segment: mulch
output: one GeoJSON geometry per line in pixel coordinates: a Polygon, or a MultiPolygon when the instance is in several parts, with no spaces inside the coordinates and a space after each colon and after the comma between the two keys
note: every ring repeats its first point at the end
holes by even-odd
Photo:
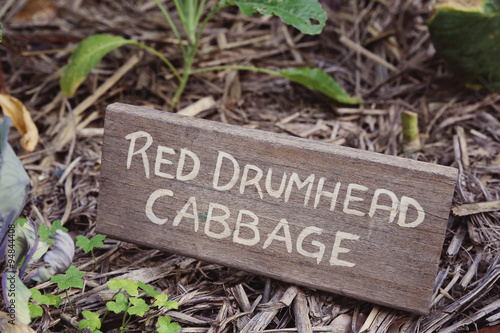
{"type": "MultiPolygon", "coordinates": [[[[78,42],[91,34],[104,33],[136,39],[159,50],[178,67],[182,69],[182,60],[175,38],[152,0],[126,1],[89,1],[42,0],[44,10],[24,13],[20,10],[24,1],[6,1],[1,4],[4,42],[0,44],[1,88],[24,102],[40,130],[40,142],[35,152],[27,153],[18,144],[19,135],[12,132],[10,141],[30,175],[31,189],[23,214],[44,226],[59,218],[72,235],[95,235],[104,114],[105,107],[115,101],[175,112],[205,97],[213,97],[216,105],[196,113],[197,117],[391,155],[400,156],[458,168],[459,176],[440,262],[430,315],[420,316],[328,293],[300,287],[220,266],[107,238],[104,247],[97,250],[98,268],[92,272],[93,260],[80,249],[75,253],[74,266],[86,272],[84,290],[73,289],[70,296],[77,309],[103,313],[110,296],[104,284],[111,278],[138,277],[179,303],[179,308],[167,314],[182,326],[182,332],[348,332],[364,323],[369,332],[491,332],[500,330],[500,251],[500,213],[495,201],[500,199],[500,94],[468,89],[452,75],[432,46],[426,24],[430,15],[431,0],[366,0],[330,2],[327,25],[319,36],[304,35],[273,17],[246,17],[232,7],[215,16],[205,30],[194,68],[217,65],[248,64],[270,69],[308,66],[321,68],[330,74],[351,94],[363,97],[363,106],[338,105],[322,95],[285,80],[259,73],[224,71],[200,73],[191,77],[178,108],[173,108],[170,101],[175,91],[175,79],[159,59],[134,47],[123,47],[106,56],[72,98],[66,101],[58,88],[61,71],[78,42]],[[400,113],[406,109],[419,114],[422,149],[410,155],[403,152],[400,113]],[[345,319],[347,323],[344,331],[338,323],[345,319]],[[467,203],[485,203],[471,207],[467,203]]],[[[31,326],[39,332],[78,332],[77,324],[81,319],[66,305],[59,309],[47,308],[42,318],[31,326]]],[[[115,332],[121,321],[120,317],[109,315],[102,331],[115,332]]],[[[154,321],[137,321],[131,331],[155,331],[154,321]]],[[[51,282],[35,285],[45,293],[60,293],[51,282]]]]}

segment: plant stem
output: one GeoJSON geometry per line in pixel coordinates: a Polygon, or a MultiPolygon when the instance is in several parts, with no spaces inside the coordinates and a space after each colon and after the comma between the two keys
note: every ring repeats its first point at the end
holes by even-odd
{"type": "Polygon", "coordinates": [[[169,68],[178,79],[180,81],[182,81],[182,79],[180,75],[176,69],[168,59],[167,59],[160,53],[153,48],[150,47],[142,43],[138,42],[137,43],[136,45],[146,50],[160,58],[169,68]]]}
{"type": "Polygon", "coordinates": [[[198,31],[194,44],[188,47],[188,51],[184,58],[185,62],[183,75],[179,85],[173,98],[172,103],[173,107],[175,107],[184,91],[190,75],[191,73],[191,69],[202,34],[203,30],[210,19],[215,13],[223,7],[215,7],[209,12],[203,21],[198,31]]]}
{"type": "Polygon", "coordinates": [[[194,60],[194,56],[197,50],[193,47],[189,47],[189,53],[187,59],[185,59],[185,63],[184,68],[183,75],[175,94],[172,100],[172,104],[174,108],[175,107],[180,98],[184,91],[184,90],[189,78],[192,64],[194,60]]]}
{"type": "Polygon", "coordinates": [[[418,124],[418,114],[414,112],[408,111],[403,111],[401,114],[402,125],[403,139],[403,149],[405,153],[412,153],[419,150],[421,147],[418,124]]]}
{"type": "Polygon", "coordinates": [[[224,66],[219,66],[207,67],[198,69],[191,72],[193,74],[204,73],[202,72],[221,70],[231,69],[242,70],[257,72],[265,73],[271,75],[283,77],[279,71],[272,70],[251,66],[230,65],[226,65],[224,66]]]}
{"type": "Polygon", "coordinates": [[[94,261],[94,270],[96,270],[98,265],[96,257],[95,257],[93,249],[91,249],[91,254],[94,261]]]}
{"type": "Polygon", "coordinates": [[[65,291],[67,300],[71,308],[75,314],[76,315],[77,313],[69,297],[68,290],[67,288],[65,291]]]}
{"type": "MultiPolygon", "coordinates": [[[[184,58],[186,58],[186,51],[183,45],[182,40],[178,31],[174,23],[165,7],[163,6],[159,0],[154,0],[156,4],[160,9],[167,21],[179,42],[180,47],[183,54],[184,58]]],[[[179,13],[180,18],[182,23],[182,10],[179,13]]],[[[176,7],[177,7],[179,11],[180,8],[178,7],[176,2],[176,7]]]]}

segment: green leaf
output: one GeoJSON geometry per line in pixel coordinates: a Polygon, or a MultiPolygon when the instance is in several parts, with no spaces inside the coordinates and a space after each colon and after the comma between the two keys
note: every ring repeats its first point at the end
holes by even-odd
{"type": "Polygon", "coordinates": [[[163,316],[165,317],[160,317],[158,320],[159,327],[157,328],[157,332],[162,333],[173,333],[181,329],[180,325],[178,323],[172,322],[171,321],[170,317],[167,315],[163,316]]]}
{"type": "Polygon", "coordinates": [[[132,40],[128,40],[122,37],[102,34],[98,34],[85,38],[76,48],[70,58],[68,64],[64,69],[60,82],[61,90],[66,97],[71,97],[76,91],[78,87],[85,79],[92,69],[97,66],[103,57],[114,49],[127,44],[137,44],[137,42],[132,40]]]}
{"type": "Polygon", "coordinates": [[[280,75],[292,81],[303,85],[309,88],[323,93],[341,103],[348,104],[361,104],[363,99],[355,97],[350,97],[338,83],[329,75],[320,69],[314,68],[305,68],[299,68],[281,71],[280,75]]]}
{"type": "Polygon", "coordinates": [[[29,220],[26,218],[18,218],[15,222],[15,224],[19,224],[21,227],[25,225],[24,224],[29,220]]]}
{"type": "Polygon", "coordinates": [[[78,323],[78,327],[79,329],[83,329],[86,327],[93,331],[101,328],[101,322],[99,318],[99,314],[94,312],[88,311],[82,311],[82,314],[86,319],[80,321],[79,325],[78,323]]]}
{"type": "Polygon", "coordinates": [[[31,288],[30,291],[31,292],[33,301],[50,306],[54,306],[59,309],[59,305],[63,302],[62,297],[51,294],[44,294],[43,296],[39,290],[35,288],[31,288]]]}
{"type": "Polygon", "coordinates": [[[50,238],[50,235],[55,235],[57,230],[61,230],[65,232],[69,232],[67,228],[63,227],[60,220],[56,220],[52,222],[51,228],[41,225],[39,226],[38,231],[39,236],[43,239],[44,242],[50,243],[54,240],[50,238]]]}
{"type": "Polygon", "coordinates": [[[21,280],[18,275],[10,271],[7,271],[2,276],[2,288],[4,299],[7,304],[7,309],[14,309],[15,316],[18,322],[27,326],[31,321],[30,317],[29,300],[31,296],[31,293],[21,280]]]}
{"type": "Polygon", "coordinates": [[[491,92],[500,91],[500,0],[484,0],[482,7],[474,6],[469,7],[456,1],[449,1],[443,6],[436,7],[436,11],[428,23],[431,39],[437,52],[445,59],[451,71],[460,79],[472,87],[484,87],[491,92]]]}
{"type": "Polygon", "coordinates": [[[137,283],[140,288],[145,291],[148,295],[152,297],[157,297],[155,296],[160,295],[160,293],[156,291],[153,287],[143,283],[144,282],[138,281],[137,283]]]}
{"type": "Polygon", "coordinates": [[[132,280],[128,279],[111,279],[108,284],[108,288],[111,290],[117,290],[122,288],[131,296],[138,296],[138,286],[136,282],[132,280]]]}
{"type": "Polygon", "coordinates": [[[178,309],[178,302],[174,301],[168,301],[168,296],[163,294],[161,294],[154,297],[155,299],[154,306],[164,307],[168,310],[173,309],[178,309]]]}
{"type": "Polygon", "coordinates": [[[86,237],[82,235],[78,235],[76,245],[82,247],[85,253],[87,253],[95,248],[102,247],[104,246],[103,241],[106,237],[106,236],[101,234],[97,234],[90,240],[86,237]]]}
{"type": "Polygon", "coordinates": [[[149,307],[143,299],[139,298],[130,298],[129,300],[132,305],[132,306],[128,308],[127,312],[131,315],[137,315],[141,317],[144,316],[145,312],[149,311],[149,307]]]}
{"type": "Polygon", "coordinates": [[[30,317],[31,319],[43,316],[43,309],[40,305],[36,305],[30,302],[28,305],[30,313],[30,317]]]}
{"type": "Polygon", "coordinates": [[[220,4],[221,7],[232,5],[237,5],[244,15],[250,16],[257,12],[263,15],[276,15],[285,23],[293,26],[302,32],[308,34],[317,34],[321,33],[327,18],[326,14],[317,0],[222,0],[220,4]]]}
{"type": "Polygon", "coordinates": [[[128,306],[128,301],[124,294],[122,293],[118,293],[115,301],[108,301],[106,304],[108,310],[113,312],[116,314],[127,310],[128,306]]]}
{"type": "Polygon", "coordinates": [[[55,275],[49,280],[53,283],[57,283],[60,290],[64,290],[68,289],[72,287],[83,289],[83,280],[84,272],[79,271],[73,264],[67,270],[65,275],[55,275]]]}

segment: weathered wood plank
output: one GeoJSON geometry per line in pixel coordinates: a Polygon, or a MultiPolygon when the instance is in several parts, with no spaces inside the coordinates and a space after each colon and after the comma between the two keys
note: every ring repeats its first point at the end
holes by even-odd
{"type": "Polygon", "coordinates": [[[329,291],[413,312],[426,313],[429,309],[431,295],[445,233],[457,173],[456,169],[435,165],[266,132],[254,130],[122,104],[109,105],[106,113],[101,182],[98,211],[98,232],[120,239],[225,265],[317,289],[329,291]]]}

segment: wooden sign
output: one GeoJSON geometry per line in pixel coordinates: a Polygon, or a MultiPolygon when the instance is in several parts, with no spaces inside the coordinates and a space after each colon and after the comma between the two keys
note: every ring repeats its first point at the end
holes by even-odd
{"type": "Polygon", "coordinates": [[[97,230],[111,237],[228,266],[281,280],[423,314],[428,312],[449,214],[457,173],[456,169],[267,132],[255,130],[123,104],[112,104],[106,110],[101,183],[99,198],[97,230]]]}

